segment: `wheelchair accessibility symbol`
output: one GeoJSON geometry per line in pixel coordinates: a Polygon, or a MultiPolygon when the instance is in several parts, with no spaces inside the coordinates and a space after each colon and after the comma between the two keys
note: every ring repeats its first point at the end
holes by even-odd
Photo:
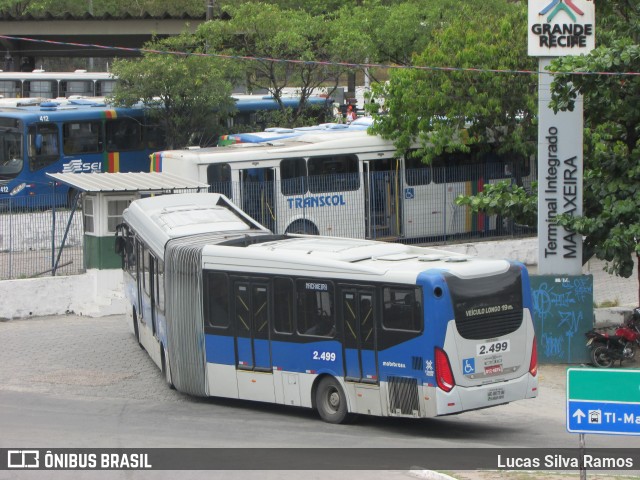
{"type": "Polygon", "coordinates": [[[467,359],[463,359],[463,371],[465,375],[475,374],[475,359],[473,358],[465,358],[467,359]]]}
{"type": "Polygon", "coordinates": [[[405,188],[405,199],[410,200],[414,198],[415,196],[415,192],[414,188],[405,188]]]}

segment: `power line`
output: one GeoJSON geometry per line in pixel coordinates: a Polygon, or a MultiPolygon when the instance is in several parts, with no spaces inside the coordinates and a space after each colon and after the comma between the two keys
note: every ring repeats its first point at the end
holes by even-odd
{"type": "Polygon", "coordinates": [[[237,55],[231,55],[208,53],[172,51],[138,48],[108,46],[97,44],[86,44],[29,38],[0,35],[0,38],[8,40],[40,43],[63,46],[68,46],[102,51],[106,50],[131,52],[141,54],[145,53],[149,54],[170,55],[186,57],[193,56],[237,60],[310,65],[331,66],[347,68],[377,68],[384,69],[459,72],[536,75],[555,75],[559,74],[586,75],[619,76],[640,76],[640,72],[614,72],[600,71],[596,72],[582,71],[561,72],[515,69],[502,69],[459,67],[420,66],[410,65],[393,65],[373,63],[359,63],[285,59],[237,55]]]}

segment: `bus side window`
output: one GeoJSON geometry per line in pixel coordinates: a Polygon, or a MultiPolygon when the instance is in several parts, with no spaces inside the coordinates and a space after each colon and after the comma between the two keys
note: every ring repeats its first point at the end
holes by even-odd
{"type": "Polygon", "coordinates": [[[309,189],[311,193],[323,193],[356,190],[360,188],[360,178],[358,166],[358,158],[354,155],[333,155],[335,156],[311,157],[308,161],[309,189]]]}
{"type": "Polygon", "coordinates": [[[30,170],[35,171],[45,167],[56,162],[59,158],[58,129],[57,125],[53,124],[37,124],[29,127],[28,140],[28,146],[30,170]]]}
{"type": "Polygon", "coordinates": [[[276,333],[287,334],[292,334],[294,330],[293,323],[294,318],[293,313],[294,308],[293,299],[294,290],[292,280],[287,278],[275,278],[273,281],[273,289],[275,301],[274,304],[274,323],[273,328],[276,333]]]}
{"type": "Polygon", "coordinates": [[[96,121],[90,122],[73,122],[63,124],[63,150],[65,155],[85,153],[100,153],[103,149],[103,143],[101,122],[96,121]]]}
{"type": "Polygon", "coordinates": [[[140,150],[142,146],[141,127],[139,122],[130,118],[107,120],[106,126],[107,151],[111,152],[116,151],[140,150]]]}
{"type": "Polygon", "coordinates": [[[283,195],[304,195],[307,191],[307,170],[306,163],[304,158],[291,158],[289,159],[283,159],[280,163],[280,169],[281,191],[283,195]]]}
{"type": "Polygon", "coordinates": [[[302,280],[297,281],[297,330],[299,334],[308,335],[331,337],[335,336],[335,319],[333,303],[333,285],[324,281],[321,282],[302,280]]]}
{"type": "Polygon", "coordinates": [[[232,177],[230,164],[225,163],[219,164],[212,164],[207,167],[207,183],[209,186],[209,191],[215,193],[220,193],[226,196],[227,198],[232,199],[232,177]]]}
{"type": "Polygon", "coordinates": [[[219,329],[229,327],[229,282],[228,277],[225,273],[219,272],[205,271],[203,277],[203,304],[205,326],[205,330],[211,331],[208,328],[213,327],[219,329]]]}
{"type": "Polygon", "coordinates": [[[383,326],[387,329],[411,331],[418,332],[422,330],[422,306],[420,289],[397,288],[393,287],[384,287],[383,292],[384,305],[383,312],[383,326]]]}
{"type": "Polygon", "coordinates": [[[431,183],[431,166],[423,162],[421,157],[413,156],[410,151],[405,158],[406,183],[410,186],[414,186],[427,185],[431,183]]]}

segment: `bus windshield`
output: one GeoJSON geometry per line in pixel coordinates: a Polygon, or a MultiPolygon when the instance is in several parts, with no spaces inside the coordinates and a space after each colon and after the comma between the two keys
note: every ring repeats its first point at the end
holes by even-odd
{"type": "Polygon", "coordinates": [[[0,129],[0,178],[5,179],[15,178],[22,170],[23,166],[22,143],[22,134],[15,129],[0,129]]]}

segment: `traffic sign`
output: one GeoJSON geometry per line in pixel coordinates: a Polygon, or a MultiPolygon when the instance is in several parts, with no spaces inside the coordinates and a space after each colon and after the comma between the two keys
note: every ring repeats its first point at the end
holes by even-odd
{"type": "Polygon", "coordinates": [[[612,369],[568,368],[567,373],[567,431],[577,433],[588,433],[634,435],[640,435],[640,370],[622,369],[612,369]]]}

